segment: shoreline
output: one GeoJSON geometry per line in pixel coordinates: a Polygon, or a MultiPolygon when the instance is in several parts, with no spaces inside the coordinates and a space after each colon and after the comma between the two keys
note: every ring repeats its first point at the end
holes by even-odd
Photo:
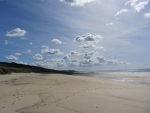
{"type": "Polygon", "coordinates": [[[113,73],[115,72],[111,73],[85,73],[77,75],[73,75],[76,76],[82,76],[94,78],[106,80],[121,82],[128,83],[137,84],[146,85],[150,85],[150,73],[139,73],[125,72],[117,73],[119,72],[115,73],[117,72],[113,73]]]}

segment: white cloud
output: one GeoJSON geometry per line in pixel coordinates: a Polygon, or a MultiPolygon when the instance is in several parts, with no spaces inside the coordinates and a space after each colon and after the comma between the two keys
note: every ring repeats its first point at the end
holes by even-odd
{"type": "Polygon", "coordinates": [[[104,58],[106,57],[100,56],[99,57],[99,53],[94,51],[87,51],[83,53],[81,55],[81,52],[79,56],[79,54],[72,55],[69,53],[64,56],[64,60],[66,61],[68,66],[73,66],[71,67],[76,66],[83,66],[81,67],[88,66],[94,66],[105,65],[109,65],[124,64],[128,64],[128,63],[117,60],[112,60],[104,58]]]}
{"type": "Polygon", "coordinates": [[[54,58],[56,59],[52,59],[48,60],[53,64],[54,67],[62,67],[66,66],[66,64],[64,60],[65,59],[59,58],[54,58]]]}
{"type": "Polygon", "coordinates": [[[123,13],[127,13],[128,11],[128,9],[123,9],[119,11],[113,16],[117,16],[122,14],[123,13]]]}
{"type": "Polygon", "coordinates": [[[138,0],[131,0],[126,3],[126,4],[130,3],[130,5],[136,12],[140,12],[141,10],[145,8],[146,4],[147,6],[149,2],[149,0],[140,1],[138,0]]]}
{"type": "Polygon", "coordinates": [[[107,60],[102,56],[97,56],[96,59],[98,60],[98,64],[106,64],[107,60]]]}
{"type": "Polygon", "coordinates": [[[19,56],[23,54],[20,53],[15,53],[15,55],[19,56]]]}
{"type": "Polygon", "coordinates": [[[63,2],[68,4],[72,6],[84,6],[84,4],[89,3],[94,1],[96,0],[60,0],[60,2],[63,2]]]}
{"type": "Polygon", "coordinates": [[[104,58],[106,57],[100,56],[99,57],[99,53],[94,51],[87,51],[83,53],[82,54],[76,51],[73,51],[69,53],[64,56],[64,58],[57,58],[51,59],[47,59],[43,61],[38,62],[34,62],[33,65],[49,68],[58,67],[67,67],[65,66],[72,67],[80,66],[84,67],[91,66],[108,65],[124,64],[126,64],[128,63],[117,60],[111,60],[104,58]]]}
{"type": "Polygon", "coordinates": [[[147,4],[148,6],[149,1],[144,1],[146,2],[141,2],[138,4],[134,6],[133,7],[135,11],[139,12],[143,9],[144,9],[147,4]]]}
{"type": "Polygon", "coordinates": [[[18,58],[12,55],[4,57],[8,60],[18,60],[18,58]]]}
{"type": "Polygon", "coordinates": [[[79,46],[81,48],[88,48],[92,46],[92,44],[84,44],[79,46]]]}
{"type": "Polygon", "coordinates": [[[32,45],[34,43],[31,42],[28,44],[32,45]]]}
{"type": "Polygon", "coordinates": [[[80,62],[80,60],[76,58],[74,58],[70,59],[70,61],[66,64],[70,67],[72,67],[79,66],[80,62]]]}
{"type": "Polygon", "coordinates": [[[135,5],[136,5],[136,3],[140,0],[130,0],[126,2],[126,6],[129,2],[132,7],[135,5]]]}
{"type": "Polygon", "coordinates": [[[26,38],[22,37],[21,40],[28,40],[28,38],[26,38]]]}
{"type": "Polygon", "coordinates": [[[65,59],[71,59],[71,56],[68,54],[67,54],[62,58],[65,59]]]}
{"type": "Polygon", "coordinates": [[[115,24],[112,22],[108,23],[106,23],[107,26],[111,25],[111,26],[115,24]]]}
{"type": "Polygon", "coordinates": [[[116,60],[108,60],[102,56],[97,56],[92,58],[87,59],[87,58],[82,59],[79,63],[80,66],[94,66],[105,65],[109,64],[110,65],[122,64],[126,65],[128,63],[116,60]]]}
{"type": "Polygon", "coordinates": [[[74,39],[74,41],[79,42],[85,41],[88,42],[96,42],[102,39],[103,38],[99,35],[93,35],[89,33],[84,34],[86,35],[79,36],[74,39]]]}
{"type": "Polygon", "coordinates": [[[23,64],[27,65],[27,63],[20,61],[15,62],[19,64],[23,64]]]}
{"type": "Polygon", "coordinates": [[[33,56],[33,59],[36,60],[42,60],[43,58],[44,57],[40,54],[35,54],[35,56],[33,56]]]}
{"type": "Polygon", "coordinates": [[[99,35],[93,35],[89,33],[85,33],[87,34],[81,36],[77,36],[74,40],[74,42],[82,42],[83,44],[78,47],[83,48],[95,47],[96,46],[95,43],[96,45],[99,41],[100,43],[100,41],[103,37],[99,35]]]}
{"type": "Polygon", "coordinates": [[[48,68],[61,67],[65,67],[66,65],[65,61],[63,61],[65,60],[60,58],[57,58],[53,59],[47,59],[43,61],[38,62],[34,62],[32,65],[40,66],[43,67],[48,68]]]}
{"type": "Polygon", "coordinates": [[[96,50],[97,49],[103,49],[105,48],[101,46],[97,46],[93,43],[85,43],[85,44],[78,46],[81,48],[88,48],[92,47],[96,50]]]}
{"type": "Polygon", "coordinates": [[[62,52],[58,49],[50,49],[47,47],[41,51],[41,53],[50,55],[54,55],[57,54],[55,55],[65,54],[62,52]]]}
{"type": "Polygon", "coordinates": [[[49,47],[45,45],[43,45],[42,48],[48,49],[49,47]]]}
{"type": "Polygon", "coordinates": [[[31,53],[31,50],[27,50],[27,53],[31,53]]]}
{"type": "MultiPolygon", "coordinates": [[[[69,61],[67,64],[69,65],[67,66],[73,66],[71,67],[76,66],[81,66],[83,67],[88,66],[92,66],[107,65],[111,65],[122,64],[126,64],[128,63],[117,60],[111,60],[104,58],[106,57],[100,56],[99,57],[99,53],[94,51],[87,51],[83,53],[82,54],[82,55],[75,58],[74,57],[70,57],[68,54],[65,56],[70,58],[68,58],[69,61]]],[[[66,60],[67,58],[65,59],[66,60]]]]}
{"type": "Polygon", "coordinates": [[[8,45],[8,40],[5,40],[5,44],[8,45]]]}
{"type": "Polygon", "coordinates": [[[129,63],[127,62],[125,62],[117,60],[107,60],[107,64],[114,65],[120,64],[129,65],[129,63]]]}
{"type": "Polygon", "coordinates": [[[150,18],[150,13],[146,13],[143,15],[147,18],[150,18]]]}
{"type": "Polygon", "coordinates": [[[5,36],[12,37],[18,37],[25,36],[26,32],[25,30],[21,30],[20,28],[17,28],[11,31],[8,31],[5,36]]]}
{"type": "Polygon", "coordinates": [[[93,46],[95,50],[100,49],[104,49],[104,47],[100,46],[93,45],[93,46]]]}
{"type": "Polygon", "coordinates": [[[81,54],[81,53],[74,51],[73,51],[69,54],[72,56],[80,56],[81,54]]]}
{"type": "Polygon", "coordinates": [[[86,59],[90,59],[94,57],[100,53],[93,51],[87,51],[81,55],[84,57],[82,58],[86,59]]]}
{"type": "Polygon", "coordinates": [[[54,39],[50,41],[56,44],[62,44],[62,41],[61,41],[57,39],[54,39]]]}
{"type": "Polygon", "coordinates": [[[82,54],[76,51],[73,51],[69,53],[64,56],[63,59],[69,59],[69,60],[73,58],[73,57],[77,57],[82,55],[82,54]]]}
{"type": "Polygon", "coordinates": [[[89,66],[93,66],[95,63],[96,62],[92,59],[83,59],[82,61],[81,59],[79,66],[84,66],[82,67],[89,66]]]}

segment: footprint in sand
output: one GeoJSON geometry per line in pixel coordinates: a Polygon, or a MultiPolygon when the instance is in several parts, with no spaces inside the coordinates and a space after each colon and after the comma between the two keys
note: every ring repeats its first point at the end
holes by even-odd
{"type": "Polygon", "coordinates": [[[42,105],[44,106],[48,105],[46,104],[42,105]]]}
{"type": "Polygon", "coordinates": [[[70,97],[68,96],[67,96],[66,99],[70,97]]]}

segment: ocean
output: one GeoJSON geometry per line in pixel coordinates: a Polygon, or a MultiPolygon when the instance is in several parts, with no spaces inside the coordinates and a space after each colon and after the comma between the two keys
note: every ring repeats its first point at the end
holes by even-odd
{"type": "Polygon", "coordinates": [[[96,75],[92,77],[98,78],[110,80],[115,81],[122,82],[126,82],[136,84],[150,85],[150,68],[146,69],[132,69],[116,70],[102,70],[98,72],[99,74],[102,73],[108,74],[107,76],[103,76],[103,74],[102,74],[99,76],[96,75]],[[110,76],[112,75],[116,75],[114,74],[119,75],[119,74],[122,75],[129,75],[129,76],[110,76]],[[146,73],[147,77],[144,77],[141,75],[145,74],[143,75],[145,75],[146,73]],[[131,76],[131,78],[130,75],[135,75],[135,76],[131,76]],[[139,76],[137,78],[136,74],[137,75],[139,76]]]}
{"type": "Polygon", "coordinates": [[[115,70],[102,70],[95,72],[83,72],[83,74],[77,74],[77,76],[83,76],[87,77],[98,78],[102,79],[115,81],[119,82],[123,82],[137,84],[150,85],[150,68],[146,69],[131,69],[115,70]]]}

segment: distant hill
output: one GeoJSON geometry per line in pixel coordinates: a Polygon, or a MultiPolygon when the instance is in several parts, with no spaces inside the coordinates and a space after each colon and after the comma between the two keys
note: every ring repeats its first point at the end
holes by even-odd
{"type": "Polygon", "coordinates": [[[28,73],[32,72],[37,73],[52,73],[67,74],[75,74],[79,73],[77,71],[69,70],[58,70],[48,69],[36,66],[27,65],[23,64],[18,64],[13,62],[11,63],[4,62],[0,62],[0,74],[9,74],[13,72],[16,73],[28,73]]]}

